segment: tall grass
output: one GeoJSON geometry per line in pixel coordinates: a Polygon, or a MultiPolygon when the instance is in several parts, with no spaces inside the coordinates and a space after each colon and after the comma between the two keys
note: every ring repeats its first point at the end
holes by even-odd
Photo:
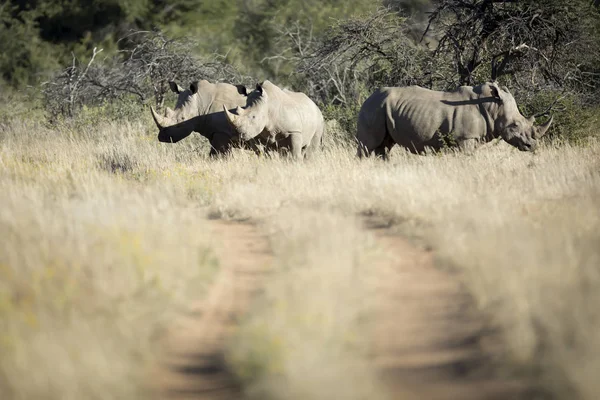
{"type": "Polygon", "coordinates": [[[600,329],[599,310],[600,213],[600,144],[593,141],[584,146],[547,146],[534,154],[519,152],[502,143],[493,143],[478,150],[473,155],[455,154],[419,157],[396,151],[389,163],[374,160],[356,161],[351,149],[335,144],[310,163],[291,163],[285,160],[262,161],[250,158],[235,157],[212,171],[225,179],[233,165],[243,164],[241,173],[249,175],[240,184],[226,186],[218,193],[212,206],[215,212],[228,217],[275,218],[279,210],[299,208],[312,210],[326,216],[332,214],[374,214],[391,221],[401,233],[425,242],[436,250],[441,267],[449,265],[458,270],[481,309],[501,332],[507,349],[505,361],[539,384],[565,396],[576,394],[580,398],[593,399],[598,390],[594,374],[600,367],[600,355],[597,351],[597,333],[600,329]]]}
{"type": "Polygon", "coordinates": [[[261,300],[252,313],[242,322],[240,330],[230,344],[229,359],[235,371],[245,384],[249,398],[264,399],[382,399],[387,394],[378,382],[376,371],[370,369],[366,357],[369,347],[369,329],[361,322],[366,318],[370,308],[369,291],[371,262],[379,256],[372,238],[362,230],[359,221],[333,213],[327,214],[293,207],[274,215],[264,225],[271,235],[278,267],[270,281],[261,300]]]}
{"type": "Polygon", "coordinates": [[[38,126],[18,124],[3,129],[0,156],[0,322],[0,391],[3,399],[147,398],[143,384],[145,369],[158,353],[155,340],[164,324],[191,299],[201,297],[218,264],[211,252],[211,240],[203,229],[203,213],[190,199],[210,195],[198,189],[204,185],[202,175],[193,176],[186,171],[186,160],[177,160],[173,154],[145,150],[154,146],[140,134],[140,124],[100,126],[92,135],[69,136],[69,132],[50,131],[38,126]]]}
{"type": "Polygon", "coordinates": [[[356,159],[353,145],[326,139],[327,147],[309,162],[296,162],[276,156],[262,158],[240,150],[223,159],[211,160],[193,137],[173,146],[157,143],[148,121],[45,128],[14,120],[0,127],[0,235],[0,391],[10,398],[131,398],[143,396],[141,372],[154,353],[152,338],[171,314],[190,299],[201,296],[216,267],[203,221],[207,212],[224,218],[252,218],[272,237],[277,269],[263,299],[245,319],[230,349],[229,359],[254,396],[266,398],[335,398],[331,388],[380,395],[376,376],[362,364],[362,353],[368,345],[368,329],[359,317],[369,310],[359,295],[368,293],[369,261],[376,247],[355,218],[363,214],[376,215],[391,221],[399,232],[430,244],[435,250],[441,265],[457,269],[482,310],[502,333],[507,350],[506,361],[559,393],[593,399],[598,390],[594,372],[600,369],[597,334],[600,329],[599,235],[600,144],[544,146],[535,154],[519,152],[502,143],[493,143],[469,155],[453,153],[423,157],[395,150],[389,162],[356,159]],[[349,378],[356,385],[344,387],[349,378]]]}

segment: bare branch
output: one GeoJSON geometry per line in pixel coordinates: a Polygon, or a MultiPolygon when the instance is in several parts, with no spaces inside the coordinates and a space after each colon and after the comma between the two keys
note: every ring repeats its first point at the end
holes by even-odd
{"type": "Polygon", "coordinates": [[[203,60],[191,56],[193,43],[188,40],[168,38],[160,32],[134,31],[119,39],[118,43],[122,46],[116,57],[105,59],[98,66],[95,61],[102,50],[94,49],[92,56],[86,67],[81,71],[77,58],[73,57],[72,65],[66,69],[52,81],[48,82],[44,87],[47,108],[52,115],[62,114],[72,116],[81,105],[98,104],[106,100],[133,96],[141,103],[145,103],[152,98],[157,107],[161,108],[169,89],[167,82],[173,80],[180,80],[184,86],[195,80],[206,79],[213,81],[228,81],[238,83],[250,83],[250,79],[242,75],[234,68],[225,62],[225,57],[217,55],[203,60]]]}

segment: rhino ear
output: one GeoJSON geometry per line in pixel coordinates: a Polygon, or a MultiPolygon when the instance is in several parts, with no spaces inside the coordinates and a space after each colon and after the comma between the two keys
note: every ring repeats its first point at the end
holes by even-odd
{"type": "Polygon", "coordinates": [[[257,83],[256,88],[256,89],[262,96],[263,92],[263,89],[261,84],[259,83],[257,83]]]}
{"type": "Polygon", "coordinates": [[[178,94],[182,92],[183,90],[176,82],[172,81],[170,81],[169,84],[170,88],[174,93],[178,94]]]}
{"type": "Polygon", "coordinates": [[[192,94],[196,94],[198,91],[198,87],[199,83],[196,81],[197,82],[192,82],[190,85],[190,90],[192,94]]]}
{"type": "Polygon", "coordinates": [[[236,85],[237,90],[239,94],[246,96],[248,95],[247,90],[247,88],[243,85],[236,85]]]}

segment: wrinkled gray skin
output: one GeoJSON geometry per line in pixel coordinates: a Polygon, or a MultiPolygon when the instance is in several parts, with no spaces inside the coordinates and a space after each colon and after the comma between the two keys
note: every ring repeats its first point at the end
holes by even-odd
{"type": "Polygon", "coordinates": [[[324,129],[324,120],[321,112],[314,102],[303,93],[293,92],[286,89],[281,89],[268,81],[257,85],[255,91],[248,95],[248,103],[246,107],[238,107],[234,112],[224,109],[230,123],[239,135],[241,140],[245,141],[257,138],[280,150],[288,150],[297,159],[309,156],[320,146],[324,129]]]}
{"type": "Polygon", "coordinates": [[[197,132],[208,139],[211,145],[210,156],[226,153],[237,140],[237,134],[227,120],[223,111],[223,107],[232,108],[245,105],[247,101],[247,95],[246,88],[240,84],[236,86],[225,83],[211,83],[205,80],[191,83],[189,89],[183,89],[174,82],[169,82],[171,90],[179,95],[174,111],[167,107],[165,117],[158,115],[152,107],[151,111],[155,122],[159,130],[158,141],[168,143],[175,143],[185,138],[193,132],[197,132]]]}
{"type": "Polygon", "coordinates": [[[536,141],[544,135],[552,122],[552,118],[543,125],[534,127],[534,118],[526,118],[519,112],[515,99],[506,88],[500,88],[494,83],[486,83],[475,87],[463,86],[452,92],[444,92],[434,91],[416,86],[406,87],[387,87],[379,89],[366,100],[360,110],[357,127],[358,156],[368,156],[373,153],[384,158],[394,144],[399,144],[414,153],[421,153],[427,148],[438,150],[450,142],[465,150],[473,150],[478,143],[490,141],[495,138],[500,137],[510,144],[522,151],[533,151],[536,147],[536,141]]]}

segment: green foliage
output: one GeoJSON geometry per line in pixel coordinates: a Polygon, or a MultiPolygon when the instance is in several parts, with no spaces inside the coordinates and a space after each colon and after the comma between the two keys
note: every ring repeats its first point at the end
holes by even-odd
{"type": "Polygon", "coordinates": [[[53,125],[64,128],[67,131],[75,133],[82,132],[87,132],[103,124],[109,123],[113,121],[122,121],[126,120],[131,122],[142,119],[146,119],[148,114],[148,109],[141,104],[132,96],[128,96],[115,101],[104,101],[97,105],[83,105],[74,118],[68,117],[64,115],[56,115],[51,121],[53,125]]]}
{"type": "Polygon", "coordinates": [[[354,13],[372,8],[377,5],[367,0],[256,0],[252,1],[234,0],[205,1],[201,0],[130,0],[126,1],[108,0],[96,0],[91,3],[85,0],[11,0],[0,7],[0,41],[10,47],[0,55],[0,71],[5,79],[15,86],[39,81],[40,76],[56,70],[59,66],[70,63],[72,51],[83,63],[93,47],[102,47],[106,56],[113,54],[119,49],[117,41],[132,29],[148,30],[157,27],[174,37],[184,36],[197,39],[196,51],[201,55],[227,54],[229,61],[237,66],[242,66],[249,72],[273,79],[293,73],[293,65],[273,65],[262,60],[282,52],[290,45],[282,31],[295,21],[300,21],[307,31],[319,34],[329,27],[332,18],[344,18],[354,13]]]}
{"type": "Polygon", "coordinates": [[[125,1],[111,0],[96,0],[92,2],[80,0],[32,0],[17,2],[23,10],[29,8],[37,10],[38,15],[37,20],[40,27],[40,32],[43,39],[54,43],[63,42],[77,42],[89,32],[94,34],[94,40],[102,40],[104,36],[112,32],[135,27],[147,28],[156,21],[152,18],[153,4],[152,0],[129,0],[125,1]]]}
{"type": "Polygon", "coordinates": [[[31,87],[25,87],[17,90],[5,82],[0,79],[0,124],[9,123],[16,120],[34,122],[44,122],[44,112],[41,97],[36,89],[31,87]]]}
{"type": "Polygon", "coordinates": [[[228,0],[213,0],[209,1],[199,0],[177,0],[164,3],[169,3],[161,7],[157,6],[158,18],[161,22],[160,24],[167,34],[174,37],[189,37],[197,40],[197,51],[204,55],[215,53],[227,54],[234,58],[240,54],[238,41],[233,35],[239,11],[239,2],[228,0]]]}
{"type": "Polygon", "coordinates": [[[105,101],[100,106],[88,107],[84,106],[78,116],[81,123],[88,125],[97,125],[102,122],[111,121],[128,120],[130,121],[142,118],[148,111],[145,107],[138,102],[134,97],[130,96],[116,102],[105,101]]]}
{"type": "Polygon", "coordinates": [[[343,130],[353,137],[356,132],[356,125],[361,104],[355,103],[345,105],[340,105],[328,104],[321,108],[323,115],[326,120],[335,120],[343,130]]]}
{"type": "Polygon", "coordinates": [[[59,67],[53,51],[53,46],[41,39],[40,32],[36,20],[36,11],[20,11],[9,3],[0,5],[0,43],[2,43],[2,51],[0,51],[0,71],[1,77],[15,87],[21,87],[27,84],[33,84],[40,81],[51,71],[59,67]]]}
{"type": "Polygon", "coordinates": [[[303,57],[302,49],[310,46],[313,37],[323,34],[331,25],[335,19],[344,19],[359,13],[374,9],[378,5],[366,0],[256,0],[246,3],[245,7],[241,8],[236,21],[234,31],[235,40],[240,43],[246,65],[249,60],[254,69],[250,71],[257,73],[262,72],[273,79],[284,78],[294,71],[298,56],[303,57]]]}
{"type": "MultiPolygon", "coordinates": [[[[598,126],[600,126],[600,106],[585,106],[580,98],[572,94],[564,95],[557,91],[548,90],[539,92],[522,104],[523,113],[526,115],[532,115],[534,111],[542,109],[555,102],[554,120],[548,135],[549,138],[557,138],[572,143],[577,143],[590,136],[598,136],[600,133],[598,126]]],[[[545,119],[538,118],[538,122],[545,122],[545,119]]]]}

